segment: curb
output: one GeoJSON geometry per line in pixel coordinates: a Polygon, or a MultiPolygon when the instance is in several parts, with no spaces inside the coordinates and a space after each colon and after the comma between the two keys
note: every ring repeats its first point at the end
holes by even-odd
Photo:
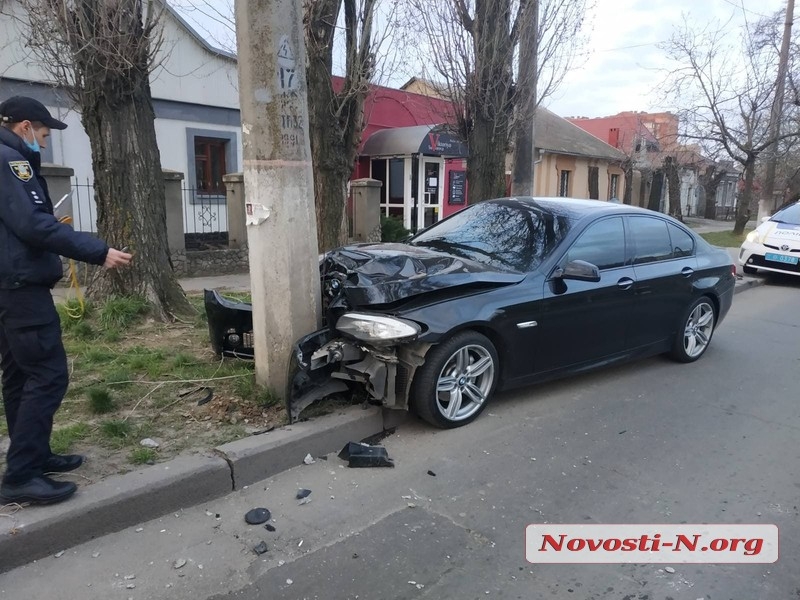
{"type": "Polygon", "coordinates": [[[82,543],[170,513],[226,495],[243,487],[303,463],[305,455],[319,456],[339,451],[348,441],[361,441],[402,423],[408,416],[387,414],[380,408],[351,407],[336,414],[292,425],[264,434],[247,438],[218,447],[210,454],[179,457],[167,462],[134,472],[109,478],[92,485],[81,487],[74,498],[54,506],[26,508],[0,521],[0,573],[82,543]]]}
{"type": "Polygon", "coordinates": [[[760,277],[754,278],[745,276],[742,280],[737,282],[734,289],[734,294],[737,294],[751,288],[758,287],[762,286],[766,284],[766,279],[760,277]]]}

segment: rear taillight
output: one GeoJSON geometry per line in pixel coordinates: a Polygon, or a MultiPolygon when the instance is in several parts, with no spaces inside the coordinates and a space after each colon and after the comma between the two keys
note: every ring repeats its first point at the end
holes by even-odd
{"type": "Polygon", "coordinates": [[[737,265],[733,264],[731,266],[731,272],[734,278],[736,278],[737,274],[736,270],[736,266],[737,265]]]}

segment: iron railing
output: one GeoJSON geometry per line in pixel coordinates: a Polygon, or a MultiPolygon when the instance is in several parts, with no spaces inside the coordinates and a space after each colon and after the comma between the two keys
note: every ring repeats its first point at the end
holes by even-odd
{"type": "Polygon", "coordinates": [[[185,243],[187,250],[213,250],[228,247],[228,227],[227,200],[225,194],[212,194],[201,192],[193,188],[184,188],[182,192],[183,198],[185,243]]]}

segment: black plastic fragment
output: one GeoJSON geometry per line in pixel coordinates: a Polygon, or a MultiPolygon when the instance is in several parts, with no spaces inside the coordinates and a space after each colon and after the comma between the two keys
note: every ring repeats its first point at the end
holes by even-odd
{"type": "Polygon", "coordinates": [[[276,529],[272,524],[268,523],[264,526],[267,531],[271,532],[275,532],[276,530],[276,529]]]}
{"type": "Polygon", "coordinates": [[[246,513],[245,517],[245,521],[249,524],[254,525],[258,525],[270,520],[271,518],[271,514],[269,510],[265,508],[254,508],[246,513]]]}
{"type": "Polygon", "coordinates": [[[392,468],[395,466],[392,460],[388,456],[386,449],[380,446],[371,446],[366,444],[354,442],[349,442],[338,455],[342,460],[348,461],[348,467],[353,468],[388,467],[392,468]]]}
{"type": "Polygon", "coordinates": [[[261,555],[267,552],[268,550],[267,544],[263,541],[260,542],[260,543],[253,547],[253,551],[258,555],[261,555]]]}
{"type": "Polygon", "coordinates": [[[301,488],[297,491],[296,495],[296,499],[300,500],[301,499],[308,497],[312,492],[311,490],[301,488]]]}
{"type": "Polygon", "coordinates": [[[431,470],[429,470],[428,469],[427,474],[434,477],[436,476],[436,473],[431,470]]]}

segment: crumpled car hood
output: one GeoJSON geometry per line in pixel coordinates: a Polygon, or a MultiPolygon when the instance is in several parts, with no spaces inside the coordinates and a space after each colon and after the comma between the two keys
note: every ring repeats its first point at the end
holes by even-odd
{"type": "Polygon", "coordinates": [[[341,279],[341,285],[349,303],[352,307],[387,304],[430,292],[466,286],[499,286],[517,283],[525,279],[525,274],[512,271],[504,271],[464,258],[426,248],[402,244],[382,244],[362,244],[344,247],[330,252],[324,257],[322,269],[323,278],[338,275],[341,279]]]}

